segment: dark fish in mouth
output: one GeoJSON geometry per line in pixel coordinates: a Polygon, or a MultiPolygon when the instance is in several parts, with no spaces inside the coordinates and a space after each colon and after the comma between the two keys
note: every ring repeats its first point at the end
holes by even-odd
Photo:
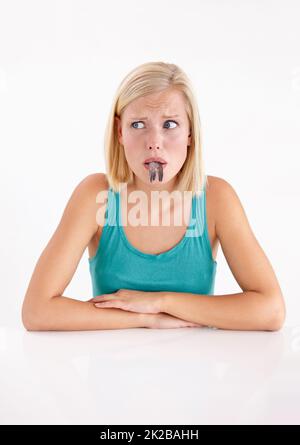
{"type": "Polygon", "coordinates": [[[161,163],[159,162],[150,162],[149,165],[149,172],[150,182],[154,181],[156,178],[156,173],[158,173],[158,177],[160,182],[162,181],[163,177],[163,168],[161,163]]]}

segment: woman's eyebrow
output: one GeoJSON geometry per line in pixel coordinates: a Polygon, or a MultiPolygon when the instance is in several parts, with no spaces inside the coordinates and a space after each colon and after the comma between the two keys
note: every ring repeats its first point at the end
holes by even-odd
{"type": "MultiPolygon", "coordinates": [[[[163,115],[160,117],[166,118],[179,117],[181,117],[177,114],[173,115],[163,115]]],[[[149,118],[145,117],[129,117],[129,119],[139,119],[143,120],[141,119],[145,120],[149,118]]]]}

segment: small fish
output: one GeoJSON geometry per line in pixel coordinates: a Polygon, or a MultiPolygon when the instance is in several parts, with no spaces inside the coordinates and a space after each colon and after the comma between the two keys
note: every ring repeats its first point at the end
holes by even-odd
{"type": "Polygon", "coordinates": [[[163,178],[163,169],[162,165],[160,165],[158,170],[159,180],[161,182],[163,178]]]}
{"type": "Polygon", "coordinates": [[[160,162],[150,162],[149,165],[149,170],[150,182],[154,181],[156,177],[156,173],[158,172],[159,181],[161,182],[163,178],[163,168],[160,162]]]}

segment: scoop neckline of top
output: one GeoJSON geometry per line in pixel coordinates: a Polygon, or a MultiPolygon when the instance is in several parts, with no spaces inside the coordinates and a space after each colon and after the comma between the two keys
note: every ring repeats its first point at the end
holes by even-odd
{"type": "Polygon", "coordinates": [[[130,250],[136,254],[145,258],[151,259],[155,259],[167,257],[176,253],[179,249],[183,247],[189,237],[187,236],[188,230],[190,229],[196,197],[195,194],[192,198],[192,204],[190,209],[189,222],[183,237],[177,244],[167,251],[158,254],[154,254],[143,252],[132,245],[129,241],[125,232],[122,223],[121,204],[120,195],[120,191],[116,192],[117,196],[118,214],[118,218],[117,225],[120,232],[123,240],[125,244],[130,250]]]}

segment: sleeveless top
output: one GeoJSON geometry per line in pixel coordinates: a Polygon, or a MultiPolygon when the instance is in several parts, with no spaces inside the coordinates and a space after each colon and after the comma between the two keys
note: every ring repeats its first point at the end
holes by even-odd
{"type": "Polygon", "coordinates": [[[133,246],[128,240],[123,227],[122,222],[120,192],[115,193],[110,187],[108,191],[104,223],[99,243],[95,255],[88,259],[94,297],[98,295],[113,293],[120,289],[128,289],[157,292],[161,291],[186,292],[200,294],[213,295],[217,263],[213,258],[208,232],[206,213],[206,180],[204,190],[198,195],[193,195],[189,224],[183,238],[171,249],[159,254],[144,253],[133,246]]]}

